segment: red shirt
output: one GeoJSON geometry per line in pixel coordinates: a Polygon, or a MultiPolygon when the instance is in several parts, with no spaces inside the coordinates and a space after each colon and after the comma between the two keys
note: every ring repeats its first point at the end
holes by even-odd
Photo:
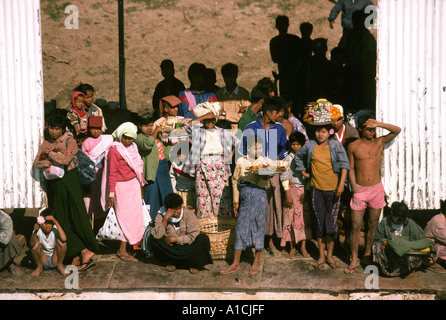
{"type": "Polygon", "coordinates": [[[112,147],[109,151],[108,155],[109,177],[109,182],[110,192],[115,192],[116,183],[119,182],[132,180],[132,179],[136,178],[136,174],[130,167],[116,148],[112,147]]]}

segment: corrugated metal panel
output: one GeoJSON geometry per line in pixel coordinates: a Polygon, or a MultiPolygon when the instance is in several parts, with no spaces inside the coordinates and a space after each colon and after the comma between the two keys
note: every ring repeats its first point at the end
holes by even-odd
{"type": "Polygon", "coordinates": [[[380,0],[379,4],[378,27],[378,69],[377,120],[401,126],[402,130],[395,143],[385,150],[383,162],[383,182],[391,201],[405,201],[411,209],[439,209],[439,200],[446,197],[446,20],[446,0],[380,0]]]}
{"type": "Polygon", "coordinates": [[[42,60],[40,13],[40,5],[39,0],[0,0],[0,133],[0,177],[1,187],[0,208],[36,208],[41,207],[45,198],[38,181],[31,176],[38,174],[32,165],[33,161],[43,137],[44,112],[42,60]]]}

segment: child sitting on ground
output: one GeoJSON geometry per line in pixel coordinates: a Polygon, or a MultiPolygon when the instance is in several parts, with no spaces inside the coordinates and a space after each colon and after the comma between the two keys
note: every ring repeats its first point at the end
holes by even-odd
{"type": "Polygon", "coordinates": [[[36,270],[31,274],[35,279],[39,277],[42,270],[57,269],[62,275],[67,276],[63,263],[67,249],[66,236],[62,228],[58,222],[54,217],[54,211],[48,208],[41,212],[40,216],[37,218],[37,222],[34,226],[34,231],[30,239],[31,251],[32,256],[37,266],[36,270]]]}

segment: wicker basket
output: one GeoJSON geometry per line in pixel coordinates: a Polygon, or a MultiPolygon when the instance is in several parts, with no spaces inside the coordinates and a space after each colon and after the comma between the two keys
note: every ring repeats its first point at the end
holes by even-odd
{"type": "Polygon", "coordinates": [[[215,218],[208,218],[200,219],[200,225],[201,233],[205,234],[209,237],[211,249],[210,252],[212,259],[216,260],[221,259],[225,259],[233,256],[234,249],[236,218],[228,217],[217,217],[215,218]]]}

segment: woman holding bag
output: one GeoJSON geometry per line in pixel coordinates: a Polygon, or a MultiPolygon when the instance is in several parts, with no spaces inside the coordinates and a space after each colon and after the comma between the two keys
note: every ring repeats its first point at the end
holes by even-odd
{"type": "Polygon", "coordinates": [[[61,109],[57,109],[49,116],[48,123],[50,138],[42,143],[34,162],[34,166],[38,169],[46,169],[53,165],[60,165],[64,167],[65,171],[63,177],[50,180],[46,180],[46,184],[49,207],[53,209],[56,213],[56,217],[66,234],[67,238],[67,251],[66,256],[73,259],[71,264],[75,265],[81,270],[88,268],[91,264],[94,251],[99,251],[99,247],[95,238],[87,213],[83,199],[83,191],[73,159],[78,150],[76,141],[66,130],[68,120],[65,113],[61,109]]]}
{"type": "Polygon", "coordinates": [[[102,193],[101,204],[105,210],[114,207],[119,225],[122,232],[122,237],[121,244],[117,252],[118,257],[122,260],[127,261],[132,261],[134,260],[128,251],[127,245],[138,246],[144,234],[142,201],[141,188],[147,183],[143,177],[143,162],[134,141],[137,135],[137,126],[130,122],[126,122],[119,126],[112,135],[118,140],[112,143],[106,151],[106,159],[102,183],[102,193]]]}

